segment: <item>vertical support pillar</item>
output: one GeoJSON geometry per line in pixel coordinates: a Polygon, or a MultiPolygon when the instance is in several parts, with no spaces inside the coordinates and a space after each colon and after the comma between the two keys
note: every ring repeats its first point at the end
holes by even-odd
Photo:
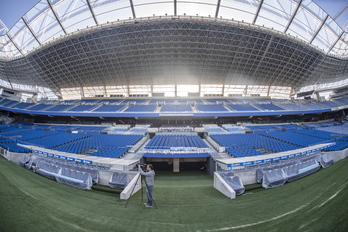
{"type": "Polygon", "coordinates": [[[173,172],[180,172],[180,159],[178,158],[173,158],[173,172]]]}

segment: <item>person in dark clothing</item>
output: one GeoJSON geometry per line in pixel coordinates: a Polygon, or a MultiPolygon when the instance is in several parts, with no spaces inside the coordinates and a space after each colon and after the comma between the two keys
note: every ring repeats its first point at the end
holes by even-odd
{"type": "Polygon", "coordinates": [[[155,171],[154,172],[153,167],[151,164],[147,164],[146,167],[146,172],[143,171],[140,164],[139,166],[138,164],[138,169],[141,175],[145,176],[146,190],[146,194],[148,199],[148,203],[144,203],[146,207],[152,207],[153,205],[153,200],[152,193],[154,185],[154,181],[155,171]]]}

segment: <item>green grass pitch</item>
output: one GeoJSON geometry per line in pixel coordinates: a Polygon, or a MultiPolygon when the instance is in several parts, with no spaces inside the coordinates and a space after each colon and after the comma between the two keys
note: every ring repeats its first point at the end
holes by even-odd
{"type": "MultiPolygon", "coordinates": [[[[191,231],[277,231],[281,232],[292,231],[348,231],[348,159],[344,159],[326,169],[322,169],[311,175],[291,183],[272,189],[264,189],[258,184],[246,186],[246,194],[233,199],[229,199],[213,188],[213,177],[201,172],[183,172],[179,173],[165,172],[157,172],[153,195],[157,208],[144,208],[141,191],[132,196],[125,209],[126,201],[119,199],[120,191],[103,186],[96,186],[90,191],[84,191],[60,184],[23,168],[0,157],[0,231],[52,232],[57,231],[123,231],[128,232],[140,231],[144,232],[191,231]]],[[[143,194],[144,202],[146,198],[143,194]]]]}

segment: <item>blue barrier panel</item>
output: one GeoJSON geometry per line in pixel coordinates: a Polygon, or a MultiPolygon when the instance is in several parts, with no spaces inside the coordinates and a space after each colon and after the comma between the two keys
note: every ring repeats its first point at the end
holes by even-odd
{"type": "Polygon", "coordinates": [[[227,167],[237,167],[244,166],[244,162],[240,162],[242,163],[233,163],[227,164],[227,167]]]}
{"type": "Polygon", "coordinates": [[[249,162],[245,162],[243,163],[247,166],[250,165],[254,165],[255,163],[255,161],[247,161],[249,162]]]}

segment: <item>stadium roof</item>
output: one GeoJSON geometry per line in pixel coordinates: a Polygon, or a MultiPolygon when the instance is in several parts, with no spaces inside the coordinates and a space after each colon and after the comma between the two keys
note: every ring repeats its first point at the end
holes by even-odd
{"type": "Polygon", "coordinates": [[[27,88],[39,86],[50,89],[58,95],[68,89],[83,93],[90,88],[96,88],[98,93],[106,93],[109,87],[116,93],[119,87],[130,93],[131,86],[139,86],[150,91],[158,85],[197,85],[199,89],[204,85],[224,86],[224,90],[233,86],[267,86],[267,92],[272,91],[270,86],[285,86],[295,90],[304,86],[329,83],[347,80],[348,66],[348,53],[347,34],[327,13],[311,0],[183,0],[42,0],[31,9],[8,31],[1,24],[0,49],[0,85],[14,89],[27,88]]]}

